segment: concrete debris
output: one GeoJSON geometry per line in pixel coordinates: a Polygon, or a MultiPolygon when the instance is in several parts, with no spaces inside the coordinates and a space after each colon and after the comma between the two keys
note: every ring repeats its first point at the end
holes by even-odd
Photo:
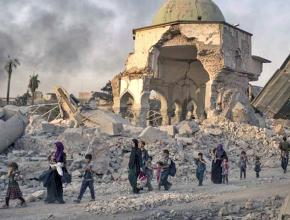
{"type": "Polygon", "coordinates": [[[60,87],[56,87],[55,90],[58,98],[60,110],[61,110],[62,119],[71,121],[71,126],[76,127],[82,126],[93,127],[99,127],[101,132],[105,134],[113,136],[116,135],[121,135],[123,131],[123,124],[128,124],[128,122],[117,115],[112,113],[99,110],[86,109],[81,106],[80,102],[73,96],[68,94],[66,90],[60,87]]]}
{"type": "Polygon", "coordinates": [[[68,151],[72,153],[79,153],[83,150],[87,149],[91,141],[91,139],[95,137],[95,135],[96,129],[90,128],[84,128],[81,127],[77,128],[67,128],[63,133],[58,136],[58,140],[62,141],[68,151]]]}
{"type": "Polygon", "coordinates": [[[180,122],[177,126],[179,136],[184,136],[186,137],[191,136],[195,133],[200,130],[200,129],[198,124],[191,120],[192,121],[186,121],[180,122]]]}
{"type": "Polygon", "coordinates": [[[25,115],[25,111],[18,109],[14,106],[6,106],[4,109],[4,114],[2,118],[4,118],[4,120],[0,120],[0,153],[4,151],[5,150],[24,134],[25,128],[28,122],[27,116],[25,115]]]}
{"type": "Polygon", "coordinates": [[[177,131],[177,130],[176,126],[172,125],[167,125],[169,126],[161,126],[158,128],[162,131],[168,132],[167,133],[170,137],[174,137],[176,135],[177,131]]]}
{"type": "Polygon", "coordinates": [[[45,190],[41,190],[37,191],[29,195],[25,198],[26,202],[36,202],[38,200],[44,199],[46,194],[45,190]]]}
{"type": "Polygon", "coordinates": [[[124,120],[120,117],[112,113],[106,112],[99,110],[92,110],[82,114],[86,120],[85,123],[88,127],[94,127],[99,126],[100,130],[102,133],[114,136],[115,135],[121,135],[123,131],[123,124],[122,122],[126,123],[127,121],[124,120]]]}
{"type": "Polygon", "coordinates": [[[168,139],[169,137],[167,133],[168,132],[161,131],[160,129],[149,126],[146,128],[145,128],[139,136],[140,139],[151,142],[156,142],[154,141],[168,139]]]}
{"type": "Polygon", "coordinates": [[[208,196],[203,197],[197,194],[193,193],[181,193],[183,194],[177,193],[172,192],[170,193],[157,196],[150,194],[144,195],[146,194],[135,196],[124,196],[115,198],[113,202],[106,200],[101,200],[88,204],[86,208],[87,211],[94,212],[99,215],[110,214],[108,213],[116,214],[121,212],[136,211],[143,211],[167,204],[171,204],[173,202],[183,203],[187,203],[203,199],[208,198],[208,196]],[[146,202],[144,202],[145,196],[146,198],[146,202]]]}
{"type": "Polygon", "coordinates": [[[290,76],[290,54],[288,56],[282,65],[275,73],[252,103],[255,108],[268,115],[276,119],[290,119],[290,113],[289,115],[290,107],[290,82],[289,84],[290,76]]]}
{"type": "MultiPolygon", "coordinates": [[[[238,163],[237,157],[242,150],[246,151],[249,159],[249,170],[254,164],[255,157],[260,156],[264,168],[280,168],[278,143],[281,139],[281,133],[275,131],[279,124],[272,120],[266,120],[266,128],[261,128],[220,118],[207,119],[198,123],[194,120],[184,121],[172,126],[148,127],[144,129],[125,123],[123,131],[118,136],[105,134],[100,126],[81,126],[76,128],[68,126],[49,123],[38,116],[32,116],[23,136],[16,141],[14,147],[0,158],[0,189],[5,188],[6,162],[15,160],[19,165],[23,174],[27,179],[39,176],[42,171],[48,168],[47,156],[54,150],[54,141],[60,141],[64,143],[68,161],[68,168],[73,178],[73,183],[65,189],[65,196],[76,197],[81,183],[81,171],[85,153],[92,153],[95,170],[99,175],[95,177],[99,192],[103,195],[112,194],[113,185],[118,189],[113,197],[93,202],[86,206],[86,210],[101,215],[107,215],[111,213],[122,213],[126,211],[138,211],[171,204],[187,203],[205,198],[211,198],[207,195],[201,195],[193,191],[181,192],[171,192],[167,194],[146,194],[136,197],[128,194],[128,163],[132,145],[131,138],[138,137],[146,142],[146,148],[154,163],[160,160],[163,149],[168,149],[171,157],[175,162],[178,169],[175,177],[170,179],[175,185],[187,183],[191,184],[196,181],[196,167],[194,160],[200,151],[203,155],[208,164],[209,172],[211,161],[209,150],[222,143],[229,157],[231,178],[235,178],[239,175],[237,171],[238,163]]],[[[208,216],[220,216],[224,219],[232,219],[236,216],[246,219],[264,219],[260,216],[278,216],[277,211],[264,213],[254,201],[244,202],[239,204],[231,203],[225,204],[221,207],[213,207],[208,216]]],[[[27,201],[37,201],[44,196],[41,192],[42,186],[34,181],[26,180],[24,184],[27,201]]],[[[186,219],[185,215],[202,219],[207,213],[201,212],[197,214],[190,211],[182,213],[177,210],[173,210],[166,212],[158,212],[155,216],[186,219]]],[[[116,115],[111,115],[108,120],[123,125],[116,115]]],[[[285,123],[283,127],[284,133],[290,132],[285,123]]],[[[263,207],[272,207],[275,202],[271,200],[273,202],[263,207]]],[[[98,118],[103,113],[97,113],[98,118]]],[[[269,178],[268,182],[275,181],[269,178]]]]}

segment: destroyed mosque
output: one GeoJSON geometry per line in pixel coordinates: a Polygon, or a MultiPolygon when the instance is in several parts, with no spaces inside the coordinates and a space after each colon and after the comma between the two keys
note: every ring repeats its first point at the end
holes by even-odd
{"type": "Polygon", "coordinates": [[[252,54],[252,34],[226,22],[223,14],[217,5],[211,0],[168,0],[160,9],[155,16],[151,25],[133,30],[134,51],[128,56],[124,71],[112,79],[113,97],[113,109],[115,113],[119,113],[124,117],[129,117],[133,124],[140,126],[153,125],[167,125],[179,122],[189,117],[201,120],[219,115],[234,121],[258,125],[261,119],[250,104],[249,83],[258,80],[263,68],[263,64],[271,62],[266,59],[252,54]]]}

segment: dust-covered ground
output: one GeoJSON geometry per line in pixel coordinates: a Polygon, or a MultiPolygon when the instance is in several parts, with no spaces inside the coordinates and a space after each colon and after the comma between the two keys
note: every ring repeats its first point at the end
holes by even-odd
{"type": "MultiPolygon", "coordinates": [[[[96,202],[89,203],[89,191],[85,196],[84,201],[80,204],[74,204],[73,199],[78,195],[74,193],[67,195],[66,191],[71,191],[69,185],[65,190],[65,198],[66,204],[62,205],[58,204],[48,205],[42,201],[30,202],[26,208],[15,208],[5,209],[0,211],[0,219],[12,220],[25,219],[29,220],[52,219],[87,219],[159,219],[264,219],[276,219],[283,201],[289,191],[290,178],[290,174],[283,174],[281,169],[273,168],[262,171],[260,179],[256,179],[253,171],[249,169],[249,174],[247,179],[242,181],[237,178],[231,178],[229,185],[213,185],[207,177],[204,187],[198,187],[195,182],[174,183],[172,189],[168,192],[160,191],[146,192],[146,190],[139,195],[134,195],[130,193],[129,184],[125,182],[121,183],[99,184],[96,183],[96,202]]],[[[1,193],[2,199],[4,195],[2,189],[1,193]]],[[[235,169],[234,174],[237,174],[235,169]]]]}
{"type": "Polygon", "coordinates": [[[25,208],[14,208],[15,203],[11,203],[10,209],[0,209],[0,219],[11,220],[69,219],[73,220],[108,219],[196,219],[204,220],[211,219],[228,219],[257,220],[277,219],[283,202],[288,193],[290,181],[290,173],[283,174],[280,164],[280,152],[278,147],[283,135],[289,136],[290,132],[289,128],[282,129],[270,119],[263,128],[232,122],[226,120],[184,121],[175,125],[156,128],[151,127],[143,128],[135,127],[129,124],[124,124],[124,130],[122,134],[117,136],[110,136],[103,133],[97,128],[91,128],[85,127],[73,128],[62,125],[51,124],[38,117],[32,117],[24,135],[12,146],[0,155],[0,204],[4,203],[5,192],[7,187],[7,162],[16,161],[25,180],[18,182],[29,205],[25,208]],[[176,176],[169,180],[174,184],[169,192],[158,191],[156,181],[152,182],[155,188],[153,192],[142,191],[139,195],[132,194],[128,183],[128,164],[132,143],[132,137],[147,141],[145,147],[153,158],[153,163],[159,161],[163,150],[168,149],[171,157],[176,164],[177,170],[176,176]],[[72,176],[72,183],[64,187],[64,194],[65,204],[44,204],[45,190],[41,184],[30,178],[37,177],[49,167],[47,157],[55,149],[54,144],[56,140],[64,143],[67,156],[67,167],[72,176]],[[210,151],[219,144],[223,144],[229,158],[230,168],[230,185],[213,185],[210,180],[211,158],[210,151]],[[81,204],[74,204],[73,200],[77,198],[81,184],[80,169],[87,151],[92,153],[94,166],[97,172],[102,175],[95,177],[95,189],[97,197],[95,202],[89,202],[90,197],[88,190],[81,204]],[[196,167],[194,160],[199,152],[203,153],[207,164],[207,172],[204,186],[198,187],[195,173],[196,167]],[[240,181],[238,163],[241,151],[246,151],[249,160],[248,169],[248,178],[240,181]],[[254,162],[257,155],[261,158],[262,167],[261,178],[256,179],[254,171],[254,162]]]}

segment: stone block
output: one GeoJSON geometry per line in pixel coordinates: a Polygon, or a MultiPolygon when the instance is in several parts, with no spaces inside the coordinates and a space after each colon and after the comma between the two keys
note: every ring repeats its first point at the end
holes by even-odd
{"type": "Polygon", "coordinates": [[[117,135],[121,135],[123,131],[123,126],[122,122],[123,122],[117,115],[112,113],[106,112],[99,110],[93,110],[95,111],[90,111],[86,113],[84,113],[85,118],[87,118],[88,119],[86,123],[85,124],[89,126],[95,125],[94,126],[98,125],[100,129],[101,132],[105,134],[114,136],[117,135]]]}
{"type": "Polygon", "coordinates": [[[161,131],[160,129],[149,126],[150,127],[145,128],[139,136],[139,138],[140,138],[146,141],[152,142],[162,140],[168,139],[169,137],[167,133],[168,132],[161,131]]]}
{"type": "Polygon", "coordinates": [[[198,131],[200,130],[199,125],[193,121],[184,121],[182,122],[177,126],[179,135],[182,136],[183,136],[187,137],[192,135],[198,131]]]}
{"type": "Polygon", "coordinates": [[[0,153],[2,152],[8,147],[12,144],[19,138],[22,136],[25,130],[26,124],[25,120],[23,116],[17,113],[17,114],[13,116],[6,121],[1,121],[0,119],[0,153]]]}
{"type": "Polygon", "coordinates": [[[177,130],[176,126],[172,125],[167,125],[169,126],[162,126],[158,128],[162,131],[168,132],[167,133],[170,137],[174,137],[177,132],[177,130]]]}

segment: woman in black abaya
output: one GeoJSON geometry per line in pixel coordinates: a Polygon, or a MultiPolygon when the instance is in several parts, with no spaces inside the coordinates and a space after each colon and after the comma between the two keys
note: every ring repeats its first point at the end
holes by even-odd
{"type": "Polygon", "coordinates": [[[222,182],[222,169],[221,165],[224,158],[227,158],[227,155],[223,148],[223,145],[221,144],[219,144],[213,151],[212,169],[211,174],[211,179],[214,184],[221,184],[222,182]]]}

